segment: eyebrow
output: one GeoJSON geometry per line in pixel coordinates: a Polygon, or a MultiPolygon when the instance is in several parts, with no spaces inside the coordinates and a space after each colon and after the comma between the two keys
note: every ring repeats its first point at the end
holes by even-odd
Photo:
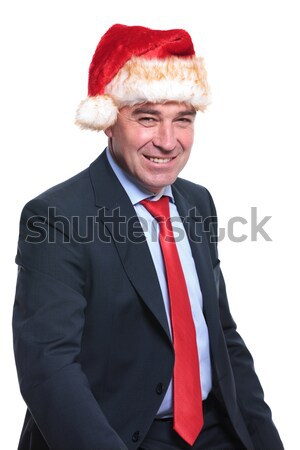
{"type": "MultiPolygon", "coordinates": [[[[136,109],[132,112],[133,115],[146,114],[160,116],[161,114],[161,112],[155,109],[153,109],[145,107],[141,107],[136,109]]],[[[179,116],[185,116],[187,115],[194,116],[196,115],[196,111],[193,109],[188,110],[181,111],[176,115],[179,116]]]]}

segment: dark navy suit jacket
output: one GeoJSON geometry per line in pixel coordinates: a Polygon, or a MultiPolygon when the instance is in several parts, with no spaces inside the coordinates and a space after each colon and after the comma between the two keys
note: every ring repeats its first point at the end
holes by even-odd
{"type": "MultiPolygon", "coordinates": [[[[15,356],[21,391],[28,408],[18,450],[135,450],[140,445],[156,415],[172,376],[174,354],[159,284],[149,250],[133,207],[125,191],[116,177],[103,153],[89,168],[67,181],[47,191],[28,203],[22,211],[18,249],[16,260],[19,267],[13,323],[15,356]]],[[[213,389],[217,398],[226,409],[235,430],[247,449],[279,450],[283,448],[253,366],[252,358],[239,334],[229,310],[224,283],[217,254],[216,235],[216,212],[210,195],[205,188],[179,178],[172,187],[178,211],[183,218],[195,262],[203,296],[204,315],[208,326],[213,370],[213,389]]]]}

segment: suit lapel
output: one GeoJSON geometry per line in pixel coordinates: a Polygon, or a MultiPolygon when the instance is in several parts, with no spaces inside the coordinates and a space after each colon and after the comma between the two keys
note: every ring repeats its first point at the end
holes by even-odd
{"type": "Polygon", "coordinates": [[[183,221],[189,241],[197,272],[203,298],[203,312],[205,317],[209,332],[211,347],[217,345],[219,325],[218,320],[219,314],[216,314],[216,308],[218,311],[218,298],[213,268],[208,241],[208,233],[204,231],[203,224],[203,214],[193,205],[178,190],[175,183],[172,187],[173,194],[178,211],[183,221]]]}
{"type": "Polygon", "coordinates": [[[129,279],[141,298],[158,321],[171,342],[171,339],[165,309],[160,287],[154,264],[138,218],[136,215],[135,210],[126,192],[115,175],[110,166],[104,151],[90,167],[90,175],[95,194],[96,205],[99,207],[99,217],[102,222],[109,232],[116,247],[126,273],[129,279]]]}

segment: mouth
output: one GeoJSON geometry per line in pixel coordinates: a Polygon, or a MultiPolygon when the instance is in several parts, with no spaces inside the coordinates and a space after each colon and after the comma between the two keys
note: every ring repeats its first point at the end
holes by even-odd
{"type": "Polygon", "coordinates": [[[166,164],[175,159],[175,157],[165,158],[152,157],[144,155],[146,159],[147,159],[152,162],[158,164],[166,164]]]}

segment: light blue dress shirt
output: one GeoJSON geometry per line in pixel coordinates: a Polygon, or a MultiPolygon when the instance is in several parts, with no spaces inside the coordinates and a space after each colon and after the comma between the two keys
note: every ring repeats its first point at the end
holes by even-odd
{"type": "MultiPolygon", "coordinates": [[[[159,224],[147,210],[140,203],[143,199],[151,197],[151,200],[156,201],[163,195],[169,196],[170,200],[170,214],[172,222],[176,228],[176,232],[174,232],[175,239],[180,236],[176,243],[185,278],[189,295],[194,323],[196,331],[198,352],[200,364],[200,371],[202,394],[203,400],[206,399],[212,387],[211,361],[210,359],[208,329],[204,318],[202,296],[194,261],[184,227],[175,204],[171,186],[167,186],[159,193],[155,196],[138,184],[135,179],[122,169],[114,160],[108,148],[107,147],[106,152],[110,164],[115,174],[124,188],[131,201],[140,220],[155,267],[157,274],[162,294],[169,326],[171,337],[172,333],[170,318],[170,312],[169,297],[163,257],[159,242],[159,224]]],[[[158,417],[171,416],[173,413],[173,383],[171,381],[157,415],[158,417]]]]}

